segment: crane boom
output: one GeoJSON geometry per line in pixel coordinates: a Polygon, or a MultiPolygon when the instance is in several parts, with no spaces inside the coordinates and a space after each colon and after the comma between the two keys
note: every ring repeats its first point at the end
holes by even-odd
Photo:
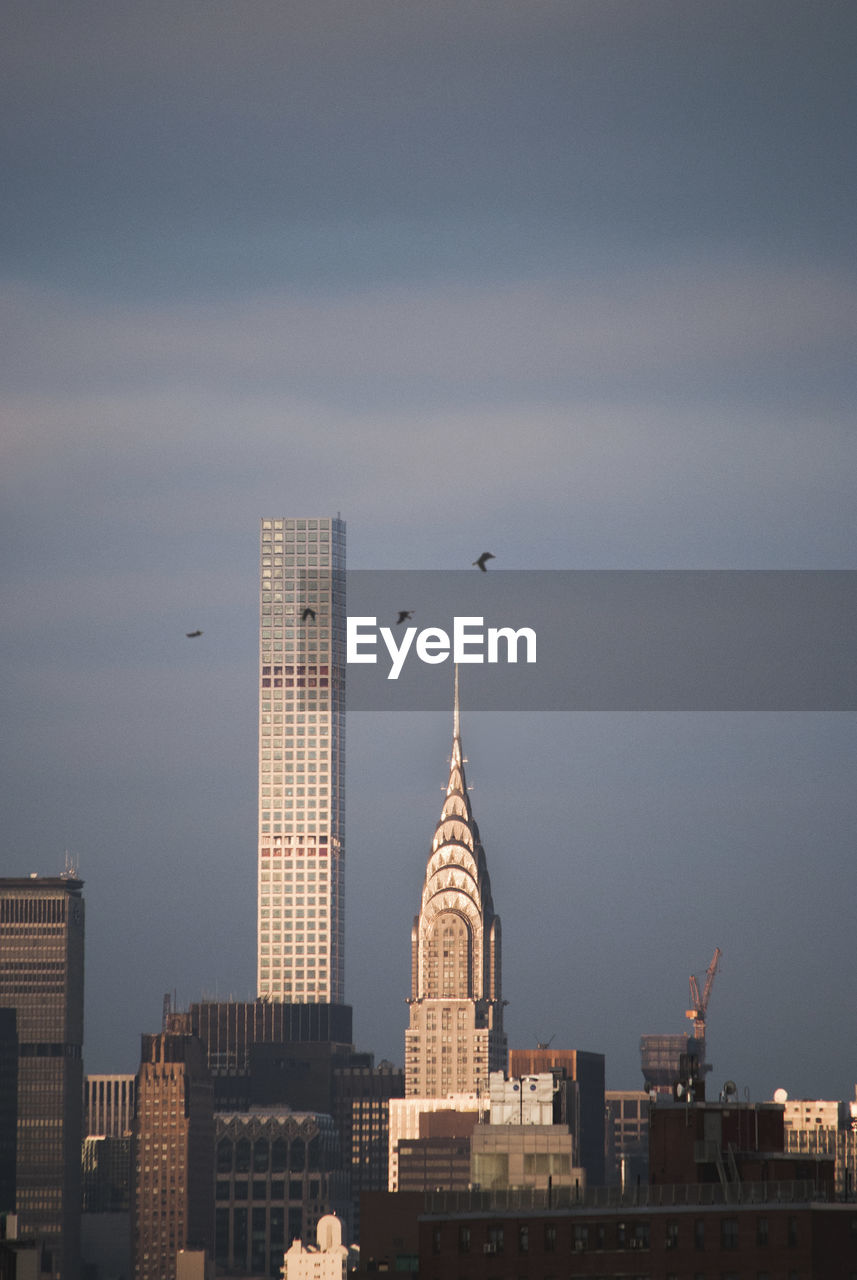
{"type": "Polygon", "coordinates": [[[692,1008],[686,1011],[686,1015],[693,1023],[693,1034],[695,1039],[704,1039],[707,1008],[714,980],[722,953],[719,947],[716,947],[712,960],[706,972],[706,978],[701,997],[698,983],[695,975],[690,975],[690,996],[692,1008]]]}

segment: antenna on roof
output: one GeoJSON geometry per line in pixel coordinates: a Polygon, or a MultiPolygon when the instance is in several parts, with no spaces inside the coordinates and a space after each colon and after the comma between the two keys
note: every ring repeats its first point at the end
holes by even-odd
{"type": "Polygon", "coordinates": [[[460,739],[460,714],[459,691],[459,667],[456,662],[454,669],[454,701],[453,734],[454,739],[460,739]]]}

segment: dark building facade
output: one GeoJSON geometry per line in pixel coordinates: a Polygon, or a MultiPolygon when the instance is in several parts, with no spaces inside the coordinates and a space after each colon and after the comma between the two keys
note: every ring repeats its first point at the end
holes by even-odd
{"type": "MultiPolygon", "coordinates": [[[[211,1071],[245,1070],[248,1066],[250,1047],[258,1043],[319,1043],[328,1042],[350,1047],[352,1040],[352,1011],[349,1005],[323,1003],[293,1004],[266,999],[245,1002],[233,1001],[192,1003],[189,1008],[190,1030],[205,1043],[211,1071]]],[[[184,1018],[185,1014],[169,1015],[184,1018]]]]}
{"type": "Polygon", "coordinates": [[[650,1096],[643,1090],[609,1091],[605,1092],[605,1182],[609,1185],[630,1185],[648,1181],[648,1155],[650,1096]]]}
{"type": "Polygon", "coordinates": [[[425,1212],[426,1202],[424,1193],[376,1191],[362,1193],[361,1210],[362,1230],[360,1252],[360,1265],[356,1277],[375,1276],[380,1272],[417,1273],[419,1265],[419,1216],[425,1212]]]}
{"type": "Polygon", "coordinates": [[[672,1035],[646,1034],[641,1037],[640,1044],[641,1066],[645,1090],[664,1096],[670,1096],[676,1083],[691,1077],[698,1081],[704,1081],[705,1075],[710,1069],[705,1058],[706,1047],[704,1038],[684,1034],[672,1035]]]}
{"type": "Polygon", "coordinates": [[[132,1141],[130,1135],[123,1138],[101,1137],[86,1137],[83,1142],[82,1157],[82,1205],[84,1214],[97,1214],[117,1212],[129,1213],[131,1203],[131,1151],[132,1141]]]}
{"type": "Polygon", "coordinates": [[[0,1215],[15,1212],[17,1133],[18,1057],[17,1017],[15,1008],[0,1008],[0,1215]]]}
{"type": "Polygon", "coordinates": [[[131,1273],[131,1136],[129,1132],[126,1137],[86,1136],[83,1141],[82,1162],[82,1221],[81,1244],[83,1274],[86,1280],[102,1280],[107,1277],[128,1277],[131,1273]]]}
{"type": "MultiPolygon", "coordinates": [[[[220,1111],[245,1111],[258,1106],[285,1105],[300,1110],[332,1113],[334,1070],[354,1063],[351,1006],[324,1004],[289,1004],[265,1000],[247,1002],[206,1002],[191,1004],[187,1013],[168,1014],[166,1026],[197,1035],[203,1044],[214,1083],[215,1110],[220,1111]]],[[[371,1064],[370,1056],[361,1057],[362,1064],[371,1064]]]]}
{"type": "Polygon", "coordinates": [[[287,1108],[258,1108],[249,1112],[216,1114],[215,1261],[221,1275],[279,1277],[285,1252],[295,1237],[313,1243],[318,1221],[324,1214],[335,1213],[347,1226],[350,1214],[348,1177],[342,1166],[339,1138],[331,1116],[291,1111],[287,1108]]]}
{"type": "Polygon", "coordinates": [[[704,1280],[761,1280],[852,1280],[857,1266],[856,1205],[815,1202],[810,1186],[790,1186],[788,1193],[759,1185],[740,1204],[699,1195],[696,1187],[684,1202],[646,1203],[646,1195],[629,1194],[609,1208],[588,1197],[582,1204],[550,1208],[523,1202],[481,1209],[475,1197],[434,1196],[419,1219],[419,1274],[422,1280],[493,1280],[508,1276],[520,1280],[566,1280],[573,1277],[640,1278],[700,1277],[704,1280]]]}
{"type": "Polygon", "coordinates": [[[178,1250],[203,1250],[212,1255],[214,1219],[214,1129],[213,1088],[202,1045],[195,1036],[171,1033],[142,1036],[141,1063],[136,1084],[136,1110],[133,1139],[134,1201],[133,1209],[132,1250],[135,1280],[175,1280],[178,1250]]]}
{"type": "Polygon", "coordinates": [[[834,1157],[785,1152],[783,1106],[775,1103],[678,1103],[659,1102],[651,1108],[649,1126],[649,1184],[715,1184],[721,1187],[739,1189],[749,1183],[787,1183],[799,1181],[813,1186],[822,1200],[831,1200],[834,1194],[834,1157]]]}
{"type": "Polygon", "coordinates": [[[17,1098],[16,1205],[21,1233],[35,1236],[41,1248],[43,1269],[62,1274],[63,1280],[77,1280],[80,1264],[81,1158],[83,1069],[82,1058],[84,988],[84,920],[83,883],[71,873],[55,878],[32,877],[0,880],[0,1006],[16,1011],[18,1051],[17,1098]]]}
{"type": "Polygon", "coordinates": [[[389,1161],[389,1100],[404,1097],[404,1071],[383,1060],[377,1067],[355,1061],[351,1065],[335,1066],[333,1076],[333,1116],[340,1138],[343,1162],[350,1175],[353,1214],[351,1239],[360,1242],[360,1198],[363,1192],[387,1190],[389,1161]]]}
{"type": "Polygon", "coordinates": [[[439,1189],[466,1189],[472,1181],[471,1166],[472,1138],[478,1122],[478,1113],[444,1110],[420,1114],[419,1119],[419,1137],[400,1139],[397,1146],[398,1168],[398,1188],[400,1192],[424,1192],[439,1189]]]}
{"type": "Polygon", "coordinates": [[[186,1013],[167,1013],[166,1025],[200,1037],[213,1079],[215,1112],[219,1115],[288,1108],[295,1112],[332,1117],[338,1132],[340,1167],[351,1179],[353,1202],[347,1210],[350,1240],[358,1238],[360,1190],[385,1188],[388,1168],[389,1098],[404,1096],[404,1074],[387,1063],[375,1068],[372,1054],[355,1052],[352,1043],[352,1011],[350,1006],[318,1003],[290,1004],[267,1000],[247,1002],[204,1002],[191,1004],[186,1013]]]}

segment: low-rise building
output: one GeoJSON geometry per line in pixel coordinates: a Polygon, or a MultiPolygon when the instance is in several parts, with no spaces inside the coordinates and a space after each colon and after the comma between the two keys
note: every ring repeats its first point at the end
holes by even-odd
{"type": "Polygon", "coordinates": [[[404,1139],[419,1139],[421,1135],[421,1117],[438,1112],[471,1113],[483,1115],[487,1108],[487,1097],[483,1098],[475,1092],[460,1094],[451,1094],[445,1097],[417,1097],[391,1098],[389,1104],[389,1134],[388,1189],[394,1192],[399,1190],[399,1159],[398,1150],[400,1141],[404,1139]]]}
{"type": "Polygon", "coordinates": [[[349,1250],[342,1242],[342,1224],[335,1215],[325,1215],[319,1221],[317,1227],[317,1247],[305,1247],[299,1239],[295,1240],[283,1256],[282,1280],[344,1280],[348,1268],[349,1250]]]}
{"type": "Polygon", "coordinates": [[[857,1187],[857,1088],[854,1101],[850,1103],[827,1100],[788,1099],[784,1092],[777,1091],[776,1098],[781,1100],[784,1108],[785,1150],[791,1154],[822,1155],[835,1159],[835,1187],[837,1195],[854,1198],[857,1187]]]}
{"type": "Polygon", "coordinates": [[[465,1189],[471,1185],[471,1141],[478,1117],[476,1112],[439,1111],[420,1115],[419,1138],[404,1138],[398,1143],[399,1191],[423,1191],[439,1189],[465,1189]]]}
{"type": "Polygon", "coordinates": [[[554,1207],[547,1208],[546,1193],[505,1193],[499,1201],[479,1193],[438,1193],[427,1198],[426,1212],[419,1219],[419,1273],[422,1280],[489,1280],[508,1275],[520,1280],[569,1280],[574,1277],[771,1276],[851,1280],[857,1266],[857,1206],[817,1201],[812,1183],[752,1186],[739,1201],[718,1185],[638,1188],[623,1193],[617,1188],[592,1190],[578,1203],[554,1191],[554,1207]]]}

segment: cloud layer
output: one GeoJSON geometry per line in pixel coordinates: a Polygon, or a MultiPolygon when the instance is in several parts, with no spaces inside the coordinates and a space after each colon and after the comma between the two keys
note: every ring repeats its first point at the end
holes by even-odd
{"type": "MultiPolygon", "coordinates": [[[[2,794],[8,873],[60,870],[66,846],[80,856],[88,900],[88,1067],[133,1070],[139,1032],[158,1025],[163,991],[252,994],[254,945],[256,535],[261,514],[344,514],[352,568],[464,568],[489,545],[504,568],[854,568],[855,375],[853,4],[723,0],[391,2],[81,3],[67,7],[12,0],[0,59],[4,113],[2,491],[3,591],[0,649],[8,676],[2,794]]],[[[853,726],[846,717],[550,717],[465,720],[475,801],[503,923],[513,1039],[523,1045],[536,1036],[607,1053],[610,1083],[636,1085],[639,1034],[681,1028],[687,972],[725,951],[711,1018],[724,1073],[756,1089],[850,1093],[851,1051],[834,978],[851,964],[848,880],[853,837],[853,726]],[[545,972],[575,975],[561,1004],[543,997],[545,972]],[[824,949],[795,941],[825,934],[824,949]]],[[[363,717],[349,724],[348,986],[362,1047],[400,1059],[410,936],[450,730],[435,716],[363,717]],[[400,918],[398,964],[377,955],[372,939],[400,918]]]]}

